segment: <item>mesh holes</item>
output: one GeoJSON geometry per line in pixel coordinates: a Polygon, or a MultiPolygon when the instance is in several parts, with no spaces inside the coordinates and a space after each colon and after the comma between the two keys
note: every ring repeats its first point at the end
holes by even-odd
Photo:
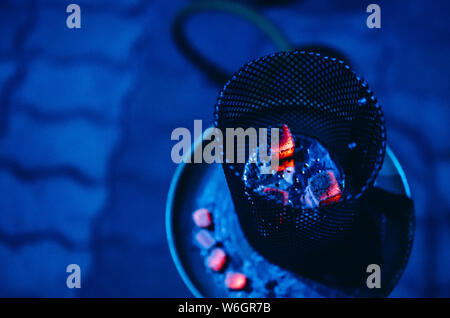
{"type": "Polygon", "coordinates": [[[383,162],[386,139],[383,114],[377,101],[366,83],[360,78],[342,61],[313,52],[295,51],[274,54],[249,62],[236,73],[220,93],[216,106],[214,116],[216,126],[224,132],[226,128],[266,128],[286,123],[294,135],[299,134],[315,138],[329,150],[343,168],[346,180],[345,194],[344,199],[333,205],[307,211],[290,206],[281,206],[256,198],[248,198],[245,194],[241,177],[245,164],[233,164],[233,170],[229,169],[229,164],[223,164],[226,177],[243,230],[252,245],[263,252],[268,251],[270,246],[279,249],[312,250],[338,238],[353,224],[358,208],[358,199],[373,183],[383,162]]]}

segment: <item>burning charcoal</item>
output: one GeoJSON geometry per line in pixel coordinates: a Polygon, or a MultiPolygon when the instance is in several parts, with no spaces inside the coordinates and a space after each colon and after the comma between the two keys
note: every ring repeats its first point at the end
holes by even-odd
{"type": "Polygon", "coordinates": [[[206,249],[208,249],[215,245],[216,242],[213,236],[206,230],[201,230],[195,235],[195,239],[198,244],[202,247],[206,249]]]}
{"type": "Polygon", "coordinates": [[[313,194],[318,200],[320,205],[328,205],[332,203],[336,202],[340,199],[341,195],[341,190],[337,181],[334,175],[333,171],[328,171],[315,175],[308,180],[310,189],[313,194]]]}
{"type": "Polygon", "coordinates": [[[295,144],[294,139],[287,125],[282,125],[280,134],[280,138],[278,147],[271,147],[271,152],[279,158],[279,160],[283,160],[284,159],[289,158],[294,154],[295,148],[295,144]]]}
{"type": "Polygon", "coordinates": [[[198,227],[202,228],[206,228],[212,225],[212,218],[211,213],[208,209],[202,208],[200,208],[193,213],[193,218],[194,222],[198,227]]]}
{"type": "Polygon", "coordinates": [[[274,171],[270,174],[262,174],[261,169],[265,165],[258,160],[258,150],[251,156],[244,169],[243,180],[249,197],[255,196],[273,202],[278,202],[284,206],[288,204],[302,208],[316,208],[320,206],[332,204],[339,201],[343,190],[344,180],[342,170],[332,158],[328,151],[317,140],[301,135],[292,135],[286,124],[281,127],[280,146],[270,148],[272,156],[278,156],[280,161],[278,171],[274,171]]]}
{"type": "Polygon", "coordinates": [[[225,283],[228,288],[234,290],[239,290],[244,289],[247,283],[247,278],[244,274],[235,272],[228,272],[226,275],[225,279],[225,283]]]}
{"type": "Polygon", "coordinates": [[[215,271],[219,271],[222,270],[226,262],[226,258],[227,258],[226,254],[223,249],[219,248],[215,248],[208,257],[206,261],[207,266],[211,269],[215,271]]]}

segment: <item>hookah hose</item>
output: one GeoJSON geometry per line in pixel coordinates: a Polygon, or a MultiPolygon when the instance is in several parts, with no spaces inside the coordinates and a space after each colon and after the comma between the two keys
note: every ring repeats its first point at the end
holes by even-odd
{"type": "Polygon", "coordinates": [[[207,0],[203,1],[196,1],[188,5],[177,14],[172,25],[172,35],[177,46],[183,54],[207,76],[212,82],[221,86],[228,81],[231,76],[231,72],[226,71],[219,66],[207,59],[190,44],[185,32],[185,26],[188,20],[193,16],[200,13],[212,11],[216,11],[223,12],[238,16],[248,21],[262,31],[274,44],[278,51],[288,51],[293,49],[293,45],[279,28],[268,19],[256,11],[244,5],[235,2],[216,0],[207,0]]]}

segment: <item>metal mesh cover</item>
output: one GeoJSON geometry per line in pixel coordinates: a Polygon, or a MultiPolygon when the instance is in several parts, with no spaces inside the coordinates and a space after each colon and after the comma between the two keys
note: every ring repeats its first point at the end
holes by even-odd
{"type": "Polygon", "coordinates": [[[220,93],[214,113],[216,127],[220,128],[225,135],[226,128],[265,128],[287,124],[294,135],[299,134],[315,138],[328,149],[331,154],[343,168],[346,180],[345,194],[338,203],[312,210],[306,210],[246,195],[242,178],[244,164],[223,164],[225,174],[244,233],[251,244],[264,255],[278,263],[283,263],[283,258],[290,263],[296,258],[304,259],[304,256],[320,253],[332,243],[343,239],[358,215],[359,198],[373,183],[383,162],[386,140],[384,118],[380,106],[365,81],[360,78],[342,61],[313,52],[295,51],[278,53],[249,62],[236,73],[220,93]],[[282,224],[278,221],[283,218],[282,224]]]}

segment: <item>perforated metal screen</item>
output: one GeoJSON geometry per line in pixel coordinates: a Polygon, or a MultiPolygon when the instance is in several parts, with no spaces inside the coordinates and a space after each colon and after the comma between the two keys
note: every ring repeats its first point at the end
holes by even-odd
{"type": "Polygon", "coordinates": [[[289,254],[303,255],[318,252],[323,248],[330,247],[329,243],[343,238],[357,216],[359,199],[368,187],[372,185],[382,164],[385,152],[386,140],[384,118],[379,104],[364,80],[360,78],[342,61],[313,52],[295,51],[279,53],[257,59],[247,64],[236,73],[220,93],[214,113],[215,125],[223,131],[227,128],[265,128],[287,124],[294,135],[302,135],[315,138],[327,148],[343,168],[346,179],[346,185],[344,195],[338,203],[316,209],[302,209],[297,206],[285,206],[277,202],[246,194],[242,177],[244,164],[224,164],[224,170],[241,224],[246,235],[253,246],[266,254],[272,255],[289,254]]]}

